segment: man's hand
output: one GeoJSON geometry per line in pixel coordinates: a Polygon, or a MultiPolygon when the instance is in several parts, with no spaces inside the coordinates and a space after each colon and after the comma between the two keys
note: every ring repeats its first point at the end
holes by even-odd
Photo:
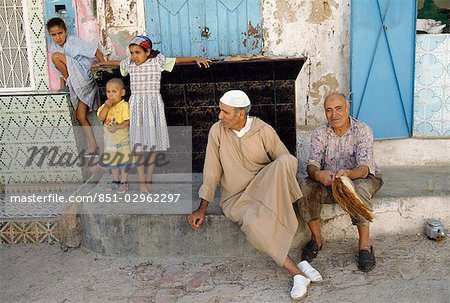
{"type": "Polygon", "coordinates": [[[340,169],[335,175],[334,178],[340,178],[341,176],[345,176],[349,177],[348,170],[344,169],[340,169]]]}
{"type": "Polygon", "coordinates": [[[329,170],[317,170],[314,174],[314,178],[319,182],[326,186],[331,186],[333,180],[335,176],[335,174],[329,170]]]}
{"type": "Polygon", "coordinates": [[[195,230],[198,230],[204,221],[206,216],[206,212],[202,210],[198,209],[200,210],[197,210],[190,215],[188,216],[187,220],[191,228],[195,230]]]}
{"type": "Polygon", "coordinates": [[[335,178],[339,178],[342,176],[346,176],[351,179],[354,180],[354,179],[365,178],[367,177],[370,171],[369,172],[369,167],[365,165],[361,165],[351,170],[349,169],[341,169],[336,173],[335,178]]]}

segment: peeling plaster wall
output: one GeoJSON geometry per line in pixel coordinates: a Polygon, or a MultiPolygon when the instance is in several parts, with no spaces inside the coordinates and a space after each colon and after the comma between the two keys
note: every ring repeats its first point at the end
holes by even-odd
{"type": "Polygon", "coordinates": [[[96,0],[74,0],[74,5],[76,9],[76,21],[78,36],[85,41],[95,45],[99,45],[99,31],[97,19],[97,15],[96,0]]]}
{"type": "Polygon", "coordinates": [[[145,21],[144,0],[97,0],[98,21],[100,32],[100,42],[102,51],[110,60],[121,59],[125,58],[128,54],[127,49],[127,45],[134,36],[141,35],[146,33],[145,26],[145,21]]]}
{"type": "MultiPolygon", "coordinates": [[[[348,94],[349,87],[350,53],[350,0],[262,0],[263,36],[264,44],[263,48],[264,54],[270,57],[309,57],[296,82],[297,126],[317,125],[325,121],[322,105],[323,97],[330,91],[338,91],[348,94]]],[[[146,34],[145,21],[144,0],[97,0],[97,11],[101,49],[109,59],[120,59],[127,56],[127,46],[132,37],[138,34],[146,34]]]]}
{"type": "Polygon", "coordinates": [[[312,125],[318,125],[325,121],[322,103],[324,96],[331,91],[337,91],[348,94],[349,88],[350,56],[350,0],[262,0],[262,9],[264,40],[263,50],[266,55],[272,57],[308,57],[307,61],[296,81],[296,98],[297,126],[312,125]]]}

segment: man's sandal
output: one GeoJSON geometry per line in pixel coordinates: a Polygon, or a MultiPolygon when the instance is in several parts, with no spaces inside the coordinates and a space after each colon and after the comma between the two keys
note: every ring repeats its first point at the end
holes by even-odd
{"type": "Polygon", "coordinates": [[[310,283],[309,279],[301,275],[295,275],[293,278],[293,286],[290,293],[292,299],[295,300],[299,300],[305,297],[307,293],[307,288],[310,283]]]}
{"type": "Polygon", "coordinates": [[[370,250],[371,251],[365,250],[361,250],[359,251],[358,260],[358,269],[359,269],[364,272],[368,272],[374,269],[376,262],[374,254],[373,248],[371,245],[370,250]]]}
{"type": "Polygon", "coordinates": [[[320,273],[305,260],[301,262],[297,264],[297,266],[313,283],[318,283],[323,281],[323,279],[320,273]]]}
{"type": "Polygon", "coordinates": [[[315,240],[311,239],[306,245],[303,249],[302,252],[301,259],[309,262],[315,258],[317,257],[318,252],[322,249],[322,245],[319,247],[315,240]]]}

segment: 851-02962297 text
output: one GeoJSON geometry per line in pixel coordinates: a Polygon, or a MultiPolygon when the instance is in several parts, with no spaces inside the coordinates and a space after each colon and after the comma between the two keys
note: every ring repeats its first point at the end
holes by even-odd
{"type": "Polygon", "coordinates": [[[72,202],[89,202],[112,203],[124,202],[127,203],[175,203],[180,199],[181,194],[177,193],[146,194],[130,193],[123,194],[109,193],[96,193],[91,196],[73,196],[69,197],[69,201],[72,200],[72,202]]]}

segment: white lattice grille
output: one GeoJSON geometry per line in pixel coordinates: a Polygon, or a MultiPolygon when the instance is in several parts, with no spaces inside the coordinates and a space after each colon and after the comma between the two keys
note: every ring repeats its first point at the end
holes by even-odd
{"type": "Polygon", "coordinates": [[[31,79],[30,56],[29,38],[27,33],[28,21],[26,7],[26,0],[4,0],[0,2],[0,87],[0,91],[7,91],[13,89],[28,88],[32,88],[33,84],[31,79]]]}

